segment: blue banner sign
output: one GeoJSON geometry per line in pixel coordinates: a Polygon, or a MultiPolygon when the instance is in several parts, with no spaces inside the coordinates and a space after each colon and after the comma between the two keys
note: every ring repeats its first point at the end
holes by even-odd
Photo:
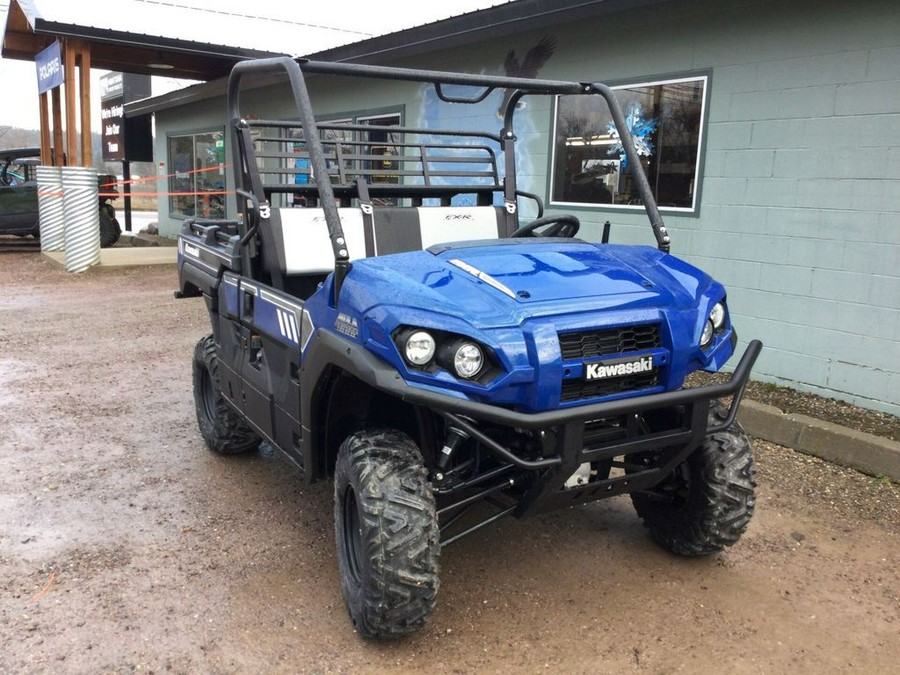
{"type": "Polygon", "coordinates": [[[61,85],[64,79],[60,45],[59,41],[57,40],[36,55],[35,60],[38,79],[38,89],[40,95],[61,85]]]}

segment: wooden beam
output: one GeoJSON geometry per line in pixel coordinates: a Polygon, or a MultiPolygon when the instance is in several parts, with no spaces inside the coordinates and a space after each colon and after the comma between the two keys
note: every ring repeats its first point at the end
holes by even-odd
{"type": "Polygon", "coordinates": [[[77,138],[76,97],[77,84],[75,75],[76,57],[74,46],[71,40],[67,39],[64,42],[65,101],[66,115],[66,156],[65,165],[76,165],[78,148],[77,138]]]}
{"type": "Polygon", "coordinates": [[[50,123],[48,93],[44,92],[43,94],[39,94],[40,130],[41,165],[50,166],[52,161],[51,152],[51,144],[50,123]]]}
{"type": "Polygon", "coordinates": [[[92,65],[99,69],[195,79],[205,81],[228,75],[232,67],[239,59],[216,58],[195,54],[166,53],[162,56],[159,50],[137,47],[106,44],[102,42],[91,42],[92,65]],[[149,68],[148,64],[161,61],[173,66],[171,70],[158,70],[149,68]]]}
{"type": "MultiPolygon", "coordinates": [[[[117,71],[185,78],[207,81],[228,75],[234,64],[243,59],[239,57],[217,56],[171,51],[161,51],[156,48],[103,42],[100,38],[87,38],[79,41],[90,45],[92,67],[117,71]],[[163,61],[173,66],[171,70],[158,70],[150,68],[147,64],[163,61]]],[[[2,58],[34,62],[36,54],[53,42],[52,36],[34,34],[30,32],[12,32],[8,27],[3,37],[2,58]]]]}
{"type": "Polygon", "coordinates": [[[36,54],[48,46],[53,42],[53,37],[49,37],[44,35],[36,35],[30,32],[24,33],[16,33],[7,28],[6,32],[3,36],[3,41],[2,54],[3,58],[27,60],[34,61],[36,54]]]}
{"type": "Polygon", "coordinates": [[[81,166],[88,167],[93,166],[92,155],[91,99],[90,73],[91,69],[91,52],[89,44],[82,42],[78,44],[80,59],[79,65],[80,83],[79,89],[81,106],[81,166]]]}
{"type": "Polygon", "coordinates": [[[64,142],[62,122],[61,87],[56,87],[51,91],[53,126],[53,165],[60,167],[65,165],[63,148],[64,142]]]}

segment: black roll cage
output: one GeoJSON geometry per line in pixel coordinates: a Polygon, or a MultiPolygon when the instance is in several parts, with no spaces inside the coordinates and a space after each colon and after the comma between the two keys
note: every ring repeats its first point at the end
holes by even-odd
{"type": "Polygon", "coordinates": [[[227,105],[233,161],[237,177],[236,194],[246,200],[247,217],[242,226],[242,243],[250,256],[260,222],[269,218],[270,206],[253,157],[253,142],[248,131],[253,126],[277,126],[277,123],[244,119],[240,112],[240,94],[242,79],[247,75],[271,75],[284,71],[290,84],[312,171],[316,177],[318,204],[323,210],[335,259],[334,297],[336,301],[343,280],[350,268],[349,254],[339,216],[333,186],[328,178],[329,169],[319,132],[320,125],[316,122],[304,74],[319,74],[414,82],[430,83],[441,100],[449,103],[472,104],[480,102],[497,89],[513,90],[503,114],[503,126],[499,138],[505,164],[505,179],[502,186],[508,214],[516,213],[516,197],[521,194],[516,187],[513,119],[517,103],[526,95],[599,95],[606,101],[624,149],[638,191],[649,219],[659,250],[669,252],[670,238],[660,213],[617,98],[611,88],[601,83],[577,82],[509,77],[294,59],[285,56],[239,62],[232,70],[228,82],[227,105]],[[482,89],[470,97],[446,95],[443,85],[464,85],[482,89]]]}

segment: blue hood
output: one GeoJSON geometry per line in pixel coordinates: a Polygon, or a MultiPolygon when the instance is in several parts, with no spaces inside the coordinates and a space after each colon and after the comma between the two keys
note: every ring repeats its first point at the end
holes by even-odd
{"type": "Polygon", "coordinates": [[[476,245],[451,247],[436,252],[418,251],[355,261],[343,288],[359,312],[365,313],[379,306],[394,305],[462,318],[474,326],[484,328],[519,325],[525,318],[606,309],[646,308],[663,306],[686,309],[695,306],[698,296],[712,283],[708,276],[681,261],[650,247],[598,245],[575,241],[551,241],[508,240],[476,245]]]}

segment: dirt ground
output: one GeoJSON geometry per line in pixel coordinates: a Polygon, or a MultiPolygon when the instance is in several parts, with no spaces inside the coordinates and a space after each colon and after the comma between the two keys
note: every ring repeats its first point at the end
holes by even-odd
{"type": "Polygon", "coordinates": [[[177,275],[172,267],[67,275],[44,264],[36,253],[0,254],[0,543],[0,673],[355,673],[359,672],[506,673],[694,672],[765,673],[895,672],[900,658],[900,487],[759,441],[755,445],[760,481],[756,516],[742,541],[718,557],[682,560],[651,544],[626,497],[522,521],[505,520],[445,549],[438,609],[426,629],[405,641],[373,645],[354,634],[340,596],[334,552],[330,484],[304,485],[283,460],[264,452],[241,458],[222,458],[207,451],[197,431],[191,392],[190,361],[194,343],[209,330],[201,300],[172,300],[177,275]]]}

